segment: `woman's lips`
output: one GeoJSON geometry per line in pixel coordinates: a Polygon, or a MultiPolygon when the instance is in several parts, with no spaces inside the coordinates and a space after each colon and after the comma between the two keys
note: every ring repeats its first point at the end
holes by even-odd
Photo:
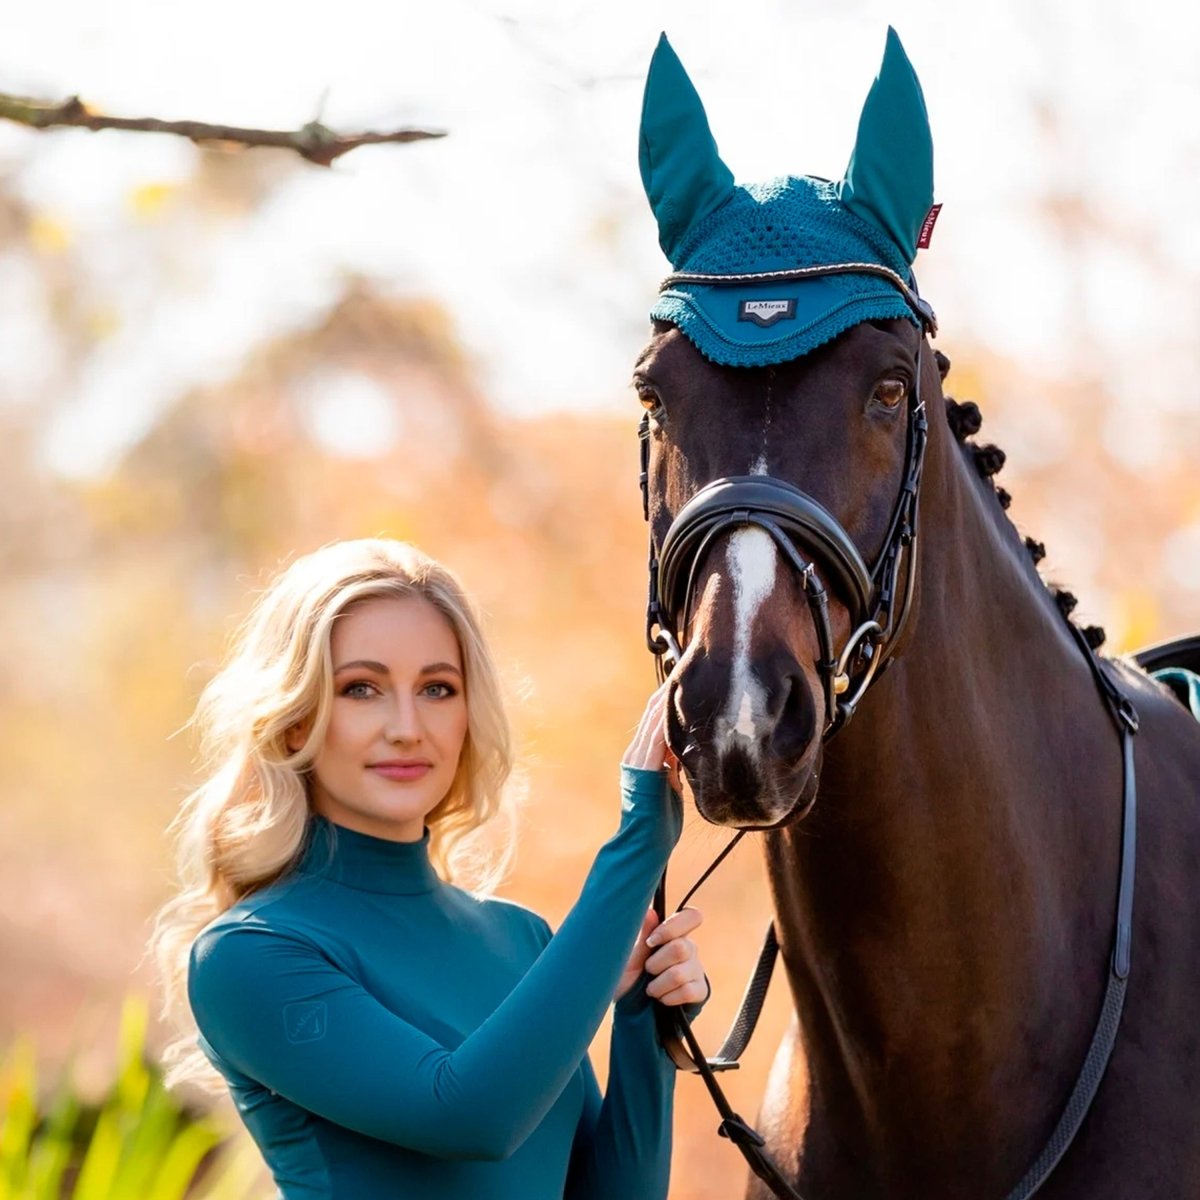
{"type": "Polygon", "coordinates": [[[413,781],[421,778],[432,769],[430,764],[420,763],[407,765],[376,765],[369,768],[377,774],[394,781],[413,781]]]}

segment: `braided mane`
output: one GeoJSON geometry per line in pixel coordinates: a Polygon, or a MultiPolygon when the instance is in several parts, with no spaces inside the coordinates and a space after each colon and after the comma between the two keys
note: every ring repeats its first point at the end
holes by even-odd
{"type": "MultiPolygon", "coordinates": [[[[1005,464],[1006,456],[1002,449],[991,443],[981,445],[970,440],[981,430],[982,416],[978,405],[972,401],[960,402],[947,395],[946,408],[948,421],[955,438],[969,453],[980,478],[992,479],[996,496],[1002,510],[1008,511],[1012,498],[1007,490],[994,484],[994,477],[1005,464]]],[[[1047,586],[1061,614],[1068,622],[1078,602],[1074,593],[1047,581],[1047,586]]],[[[1090,624],[1081,630],[1092,650],[1098,650],[1107,638],[1103,627],[1090,624]]],[[[1045,544],[1026,535],[1023,542],[1036,568],[1046,554],[1045,544]]],[[[934,351],[941,380],[945,381],[952,364],[947,356],[939,350],[934,351]]]]}

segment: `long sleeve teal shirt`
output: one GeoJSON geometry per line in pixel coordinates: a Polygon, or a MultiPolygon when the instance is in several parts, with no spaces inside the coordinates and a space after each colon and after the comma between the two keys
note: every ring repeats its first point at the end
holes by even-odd
{"type": "Polygon", "coordinates": [[[620,828],[598,853],[578,900],[554,936],[543,918],[509,901],[479,899],[438,879],[428,858],[428,842],[400,843],[363,834],[314,816],[301,862],[280,880],[229,908],[196,936],[189,960],[188,993],[203,1052],[226,1079],[237,1110],[260,1149],[285,1200],[662,1200],[668,1192],[674,1068],[658,1044],[644,981],[615,1004],[608,1085],[603,1100],[587,1057],[680,828],[679,806],[661,772],[622,767],[620,828]]]}

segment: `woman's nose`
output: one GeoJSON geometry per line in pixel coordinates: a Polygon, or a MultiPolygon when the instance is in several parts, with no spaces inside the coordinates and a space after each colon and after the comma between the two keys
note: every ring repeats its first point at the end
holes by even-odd
{"type": "Polygon", "coordinates": [[[398,699],[391,707],[385,733],[389,741],[398,742],[413,742],[421,740],[422,732],[419,715],[415,701],[410,697],[398,699]]]}

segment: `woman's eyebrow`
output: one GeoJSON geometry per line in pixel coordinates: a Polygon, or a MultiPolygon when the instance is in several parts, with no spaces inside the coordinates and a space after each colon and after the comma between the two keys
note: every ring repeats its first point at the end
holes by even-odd
{"type": "Polygon", "coordinates": [[[385,675],[389,674],[388,668],[382,663],[372,660],[354,660],[335,667],[334,674],[353,668],[365,668],[374,672],[385,675]]]}
{"type": "Polygon", "coordinates": [[[419,673],[424,674],[447,672],[452,673],[461,677],[461,672],[458,667],[448,662],[435,662],[435,663],[424,666],[419,673]]]}
{"type": "MultiPolygon", "coordinates": [[[[390,674],[386,665],[374,660],[354,660],[337,666],[334,671],[335,674],[352,668],[367,669],[382,675],[390,674]]],[[[458,667],[448,662],[436,662],[425,666],[420,669],[419,674],[429,674],[443,672],[450,672],[461,677],[461,672],[458,667]]]]}

